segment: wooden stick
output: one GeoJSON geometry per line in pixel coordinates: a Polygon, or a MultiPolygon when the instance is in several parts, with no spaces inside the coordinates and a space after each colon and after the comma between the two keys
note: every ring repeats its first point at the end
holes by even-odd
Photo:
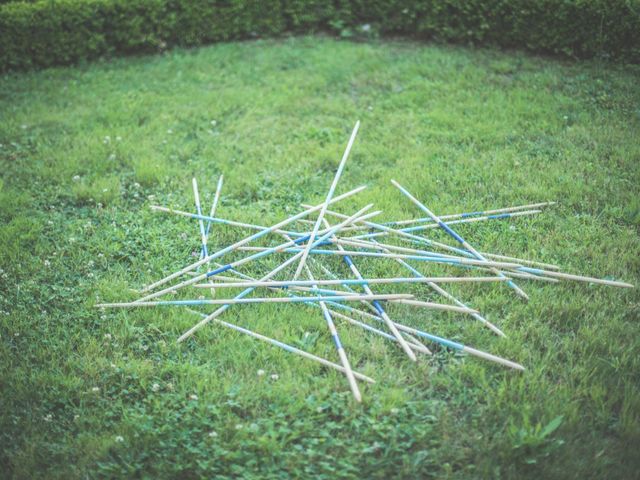
{"type": "MultiPolygon", "coordinates": [[[[539,210],[527,210],[522,212],[506,213],[495,215],[484,216],[478,217],[466,218],[444,222],[448,225],[462,224],[479,222],[498,219],[502,219],[534,215],[542,212],[539,210]]],[[[430,223],[423,225],[419,225],[411,227],[407,227],[399,229],[401,231],[410,233],[427,230],[435,228],[439,228],[439,225],[435,223],[430,223]]],[[[375,233],[371,233],[360,235],[353,238],[370,238],[388,235],[388,232],[377,232],[375,233]]]]}
{"type": "MultiPolygon", "coordinates": [[[[434,222],[437,222],[443,230],[462,245],[467,250],[480,260],[487,260],[482,255],[460,236],[450,227],[443,222],[424,205],[419,201],[397,182],[392,179],[391,183],[395,186],[415,205],[430,216],[434,222]]],[[[512,281],[508,279],[507,285],[511,287],[514,291],[524,299],[528,300],[527,294],[523,291],[512,281]]],[[[497,270],[490,268],[498,276],[504,277],[504,275],[497,270]]]]}
{"type": "MultiPolygon", "coordinates": [[[[330,333],[341,362],[345,370],[345,374],[354,397],[357,402],[361,402],[362,398],[356,381],[353,374],[348,358],[340,340],[336,327],[326,305],[322,300],[319,303],[330,333]]],[[[313,280],[313,276],[309,267],[305,264],[305,269],[310,280],[313,280]]],[[[316,284],[313,288],[317,288],[316,284]]]]}
{"type": "MultiPolygon", "coordinates": [[[[216,212],[223,184],[223,175],[220,175],[218,180],[216,189],[214,197],[209,215],[209,217],[214,217],[216,212]]],[[[207,241],[209,237],[210,231],[212,224],[213,223],[209,220],[206,225],[205,233],[207,241]]],[[[203,249],[201,253],[201,258],[207,256],[203,249]]]]}
{"type": "MultiPolygon", "coordinates": [[[[524,210],[531,210],[556,204],[556,202],[543,202],[539,203],[489,210],[454,214],[440,216],[441,221],[448,220],[480,216],[486,216],[524,210]]],[[[387,222],[383,225],[396,226],[418,223],[429,223],[434,221],[429,217],[425,217],[421,218],[391,222],[387,222]]]]}
{"type": "MultiPolygon", "coordinates": [[[[328,360],[282,342],[233,324],[217,319],[212,320],[217,324],[229,328],[249,336],[278,347],[286,351],[317,362],[323,365],[334,369],[344,373],[345,371],[344,367],[328,360]]],[[[376,383],[373,379],[360,373],[353,371],[353,375],[358,379],[370,383],[376,383]]],[[[190,309],[186,309],[190,312],[205,318],[208,316],[207,315],[190,309]]]]}
{"type": "Polygon", "coordinates": [[[566,280],[571,280],[591,283],[626,288],[634,288],[634,285],[629,283],[618,281],[609,280],[565,273],[524,267],[521,267],[516,270],[527,272],[538,275],[544,275],[566,280]]]}
{"type": "MultiPolygon", "coordinates": [[[[201,265],[235,250],[239,247],[245,245],[274,231],[298,219],[320,210],[325,205],[323,203],[286,219],[264,230],[258,232],[196,262],[142,289],[142,292],[149,291],[182,275],[190,271],[195,269],[201,265]]],[[[331,199],[330,204],[339,201],[358,193],[367,187],[363,186],[331,199]]]]}
{"type": "MultiPolygon", "coordinates": [[[[419,261],[431,262],[465,266],[469,265],[474,266],[481,266],[489,268],[517,268],[522,265],[505,262],[494,262],[486,260],[476,260],[440,255],[404,255],[402,254],[354,251],[327,250],[314,248],[310,250],[311,253],[321,255],[352,256],[359,256],[385,258],[401,258],[419,261]]],[[[265,252],[272,249],[268,247],[240,247],[239,251],[248,251],[265,252]]],[[[279,249],[279,253],[294,253],[302,251],[302,247],[284,247],[279,249]]]]}
{"type": "MultiPolygon", "coordinates": [[[[192,179],[192,184],[194,195],[194,201],[196,209],[196,213],[199,215],[202,215],[200,200],[196,178],[194,176],[192,179]]],[[[199,227],[201,236],[202,250],[204,252],[204,256],[208,256],[207,247],[207,238],[204,223],[201,218],[199,221],[199,227]]]]}
{"type": "Polygon", "coordinates": [[[194,287],[201,288],[226,288],[261,287],[284,287],[322,285],[341,285],[390,284],[417,283],[423,283],[434,282],[441,283],[482,282],[500,282],[506,280],[495,277],[392,277],[388,278],[352,279],[324,279],[313,282],[306,280],[288,280],[245,282],[227,282],[219,283],[194,285],[194,287]]]}
{"type": "Polygon", "coordinates": [[[315,225],[309,238],[309,240],[294,275],[293,280],[296,280],[300,274],[304,266],[312,244],[317,234],[325,214],[327,208],[331,200],[347,160],[351,149],[354,142],[360,125],[358,120],[355,125],[348,143],[335,175],[322,208],[321,208],[315,225]]]}
{"type": "MultiPolygon", "coordinates": [[[[411,242],[433,246],[467,257],[474,257],[470,252],[455,247],[406,232],[392,228],[382,224],[375,223],[370,221],[362,222],[366,226],[395,234],[411,242]]],[[[550,265],[512,257],[507,257],[488,253],[480,252],[485,257],[505,260],[520,263],[542,266],[545,268],[557,269],[558,267],[554,265],[550,265]]],[[[344,218],[344,215],[328,209],[326,213],[337,218],[344,218]]],[[[308,208],[308,204],[302,204],[304,208],[308,208]]],[[[346,237],[350,239],[355,237],[346,237]]]]}

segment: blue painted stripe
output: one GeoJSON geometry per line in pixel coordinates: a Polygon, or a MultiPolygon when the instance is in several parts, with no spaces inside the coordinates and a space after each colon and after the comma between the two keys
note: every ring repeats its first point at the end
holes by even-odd
{"type": "Polygon", "coordinates": [[[445,223],[441,221],[438,222],[438,223],[440,227],[444,229],[446,232],[460,243],[462,244],[466,241],[461,237],[445,223]]]}
{"type": "Polygon", "coordinates": [[[233,267],[229,264],[212,271],[208,272],[207,271],[206,278],[207,278],[224,272],[231,269],[233,267]]]}
{"type": "Polygon", "coordinates": [[[465,218],[470,217],[482,215],[484,214],[484,212],[478,211],[477,212],[473,212],[463,213],[459,216],[462,218],[465,218]]]}
{"type": "Polygon", "coordinates": [[[501,214],[496,214],[487,216],[488,219],[498,219],[509,218],[513,215],[509,213],[503,213],[501,214]]]}
{"type": "Polygon", "coordinates": [[[382,307],[378,301],[376,300],[375,299],[372,303],[378,314],[383,315],[384,313],[384,311],[382,307]]]}
{"type": "Polygon", "coordinates": [[[346,264],[350,267],[352,267],[354,265],[352,260],[350,256],[346,255],[343,258],[346,264]]]}
{"type": "Polygon", "coordinates": [[[339,350],[343,348],[341,344],[340,340],[337,334],[333,334],[332,337],[335,344],[337,350],[339,350]]]}

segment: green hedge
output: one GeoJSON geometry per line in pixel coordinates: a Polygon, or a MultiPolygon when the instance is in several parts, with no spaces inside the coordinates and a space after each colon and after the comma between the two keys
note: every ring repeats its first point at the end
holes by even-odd
{"type": "Polygon", "coordinates": [[[288,0],[42,0],[34,2],[18,1],[0,5],[0,71],[73,63],[106,55],[152,52],[171,46],[189,46],[227,40],[319,31],[347,34],[363,24],[370,24],[373,31],[383,35],[399,35],[411,38],[451,42],[494,45],[581,58],[604,56],[640,64],[640,0],[288,0]]]}

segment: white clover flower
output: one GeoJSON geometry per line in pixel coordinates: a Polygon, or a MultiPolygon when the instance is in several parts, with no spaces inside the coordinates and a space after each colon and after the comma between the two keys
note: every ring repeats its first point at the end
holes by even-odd
{"type": "Polygon", "coordinates": [[[173,391],[173,385],[172,383],[168,383],[166,386],[167,389],[171,391],[173,391]]]}
{"type": "Polygon", "coordinates": [[[399,413],[399,409],[395,407],[390,410],[391,414],[396,415],[399,413]]]}
{"type": "Polygon", "coordinates": [[[140,188],[141,185],[137,182],[135,182],[133,186],[135,187],[133,188],[140,188]]]}
{"type": "Polygon", "coordinates": [[[215,120],[213,120],[210,122],[212,126],[216,126],[217,125],[217,121],[215,120]]]}
{"type": "Polygon", "coordinates": [[[198,400],[198,396],[195,394],[191,394],[189,397],[191,400],[196,401],[198,400]]]}
{"type": "Polygon", "coordinates": [[[48,267],[51,264],[49,260],[44,260],[44,265],[48,267]]]}
{"type": "Polygon", "coordinates": [[[265,375],[265,371],[263,369],[259,369],[257,372],[258,377],[259,376],[263,376],[265,375]]]}
{"type": "Polygon", "coordinates": [[[92,387],[91,391],[94,393],[100,392],[98,391],[100,390],[99,387],[95,386],[97,387],[92,387]]]}
{"type": "Polygon", "coordinates": [[[210,437],[214,438],[218,436],[218,433],[216,431],[212,431],[208,433],[209,437],[210,437]]]}
{"type": "Polygon", "coordinates": [[[271,377],[272,381],[273,379],[274,381],[279,379],[279,375],[277,374],[272,374],[271,377]]]}
{"type": "Polygon", "coordinates": [[[104,333],[104,339],[106,340],[110,340],[112,339],[112,335],[110,333],[106,333],[105,335],[104,333]]]}
{"type": "Polygon", "coordinates": [[[158,392],[160,389],[160,385],[158,383],[154,383],[151,388],[153,392],[158,392]]]}
{"type": "Polygon", "coordinates": [[[115,441],[116,443],[120,443],[124,442],[124,438],[121,436],[119,435],[115,437],[115,441]]]}
{"type": "Polygon", "coordinates": [[[50,413],[43,417],[43,418],[45,422],[51,422],[53,419],[53,415],[50,413]]]}
{"type": "Polygon", "coordinates": [[[116,136],[116,141],[122,141],[122,137],[120,136],[116,136]]]}
{"type": "Polygon", "coordinates": [[[24,124],[22,125],[21,126],[21,127],[23,130],[28,128],[29,127],[25,124],[24,124]]]}
{"type": "Polygon", "coordinates": [[[111,363],[110,366],[111,368],[116,369],[117,367],[118,366],[114,363],[111,363]]]}
{"type": "Polygon", "coordinates": [[[173,130],[172,129],[168,129],[167,132],[167,134],[172,134],[173,132],[173,130]]]}
{"type": "Polygon", "coordinates": [[[73,420],[76,421],[80,418],[80,415],[76,414],[75,416],[74,414],[73,420]]]}
{"type": "Polygon", "coordinates": [[[117,158],[116,157],[115,153],[113,153],[109,155],[108,159],[109,161],[113,161],[117,158]]]}
{"type": "Polygon", "coordinates": [[[105,144],[111,143],[110,142],[110,136],[105,136],[103,142],[105,144]]]}
{"type": "Polygon", "coordinates": [[[76,181],[80,181],[81,178],[80,175],[74,175],[72,179],[74,180],[72,181],[78,182],[76,181]]]}
{"type": "Polygon", "coordinates": [[[241,430],[243,427],[243,425],[241,424],[236,424],[235,427],[236,430],[241,430]]]}
{"type": "Polygon", "coordinates": [[[321,413],[323,412],[323,408],[320,406],[316,408],[317,413],[321,413]]]}

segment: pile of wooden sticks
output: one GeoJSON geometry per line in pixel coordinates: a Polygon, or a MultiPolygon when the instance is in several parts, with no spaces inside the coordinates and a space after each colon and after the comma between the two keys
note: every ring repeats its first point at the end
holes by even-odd
{"type": "Polygon", "coordinates": [[[324,202],[314,206],[302,204],[303,211],[269,227],[228,220],[215,216],[224,179],[220,176],[209,216],[203,214],[196,180],[192,179],[196,213],[152,205],[153,210],[175,214],[197,220],[201,246],[201,259],[143,288],[139,300],[126,303],[102,303],[96,307],[134,308],[138,307],[216,305],[216,310],[209,314],[188,310],[203,318],[178,338],[181,343],[210,322],[232,329],[344,373],[356,400],[361,401],[358,380],[374,383],[373,379],[353,370],[334,322],[336,318],[397,343],[411,361],[417,361],[416,353],[430,355],[431,351],[423,342],[430,342],[492,361],[513,369],[525,370],[520,364],[392,320],[386,310],[392,303],[455,312],[471,316],[499,336],[506,336],[498,327],[443,288],[443,284],[469,282],[499,282],[526,300],[528,296],[516,282],[521,280],[551,282],[570,280],[620,287],[634,287],[627,283],[563,273],[554,265],[478,251],[454,230],[454,225],[537,214],[552,202],[457,214],[439,217],[396,181],[390,180],[401,194],[427,216],[381,224],[371,221],[380,211],[371,211],[371,204],[351,214],[341,214],[329,209],[335,204],[357,194],[367,187],[360,187],[338,196],[334,194],[359,129],[357,121],[324,202]],[[220,319],[221,315],[233,305],[247,303],[300,303],[320,309],[340,361],[335,363],[298,348],[220,319]],[[395,286],[412,283],[425,284],[449,303],[437,303],[422,301],[407,293],[377,294],[372,290],[385,283],[395,286]],[[361,257],[397,262],[407,274],[403,277],[369,278],[356,266],[361,257]],[[213,224],[253,230],[253,234],[212,253],[208,248],[213,224]],[[285,261],[259,278],[250,275],[245,265],[275,254],[288,256],[285,261]],[[466,275],[433,277],[425,276],[417,266],[426,262],[459,268],[466,275]],[[332,257],[341,259],[351,272],[352,278],[339,278],[320,260],[332,257]],[[187,287],[211,290],[212,299],[175,299],[175,293],[187,287]],[[454,246],[429,239],[424,234],[432,229],[441,229],[459,245],[454,246]],[[233,298],[216,298],[216,292],[234,288],[243,290],[233,298]],[[267,246],[253,246],[254,241],[278,238],[281,244],[267,246]],[[239,259],[223,264],[217,261],[227,254],[241,255],[239,259]],[[253,291],[280,292],[266,296],[250,296],[253,291]],[[315,278],[310,265],[322,273],[327,278],[315,278]],[[288,270],[294,273],[283,280],[275,279],[288,270]],[[372,322],[380,323],[379,328],[372,326],[372,322]]]}

